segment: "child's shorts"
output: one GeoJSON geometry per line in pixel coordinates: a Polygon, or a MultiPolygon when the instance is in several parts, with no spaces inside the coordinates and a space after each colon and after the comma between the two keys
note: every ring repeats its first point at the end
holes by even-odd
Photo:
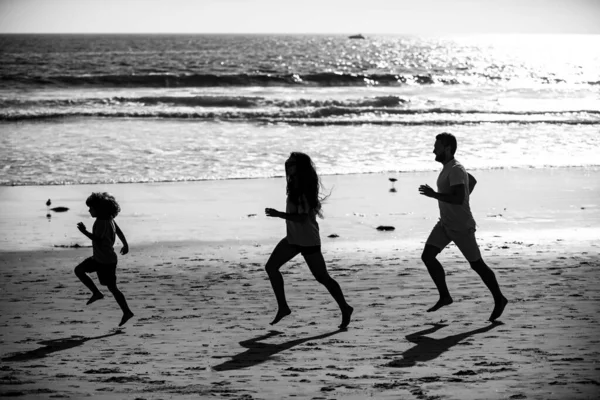
{"type": "Polygon", "coordinates": [[[89,257],[80,264],[77,268],[81,268],[84,272],[89,273],[96,272],[99,280],[100,284],[105,286],[112,285],[116,284],[116,271],[117,263],[106,264],[100,263],[92,258],[94,257],[89,257]]]}

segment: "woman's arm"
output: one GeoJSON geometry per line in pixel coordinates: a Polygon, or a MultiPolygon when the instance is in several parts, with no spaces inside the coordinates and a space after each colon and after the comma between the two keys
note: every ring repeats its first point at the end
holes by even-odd
{"type": "Polygon", "coordinates": [[[308,214],[299,214],[287,213],[281,212],[271,208],[266,208],[265,211],[266,215],[270,217],[276,217],[295,222],[299,222],[302,223],[308,220],[308,214]]]}

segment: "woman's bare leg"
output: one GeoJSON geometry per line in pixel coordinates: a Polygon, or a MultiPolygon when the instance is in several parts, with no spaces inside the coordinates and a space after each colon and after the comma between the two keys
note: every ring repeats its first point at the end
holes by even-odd
{"type": "Polygon", "coordinates": [[[291,314],[291,310],[290,310],[286,300],[284,288],[284,281],[282,275],[279,270],[283,265],[297,255],[300,252],[294,247],[289,244],[286,238],[284,238],[277,244],[266,264],[265,269],[269,277],[278,305],[278,311],[274,319],[270,324],[274,325],[287,315],[291,314]]]}
{"type": "Polygon", "coordinates": [[[324,259],[321,250],[312,254],[303,255],[312,273],[317,281],[325,286],[334,299],[337,303],[342,313],[342,323],[338,326],[343,329],[347,327],[350,321],[353,309],[346,301],[340,286],[328,273],[324,259]]]}

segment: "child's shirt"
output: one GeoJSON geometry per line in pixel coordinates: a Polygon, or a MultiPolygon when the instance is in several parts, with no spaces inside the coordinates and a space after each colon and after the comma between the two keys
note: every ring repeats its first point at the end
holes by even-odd
{"type": "Polygon", "coordinates": [[[317,246],[321,245],[319,230],[319,227],[316,218],[316,212],[311,210],[305,197],[303,196],[299,205],[295,205],[288,197],[286,203],[286,213],[295,214],[308,214],[308,219],[304,222],[297,222],[286,219],[287,237],[288,243],[301,246],[317,246]]]}
{"type": "Polygon", "coordinates": [[[93,257],[95,261],[105,264],[112,264],[117,263],[117,256],[114,250],[114,246],[116,234],[116,227],[113,219],[103,220],[105,219],[96,219],[96,220],[93,226],[93,232],[94,237],[99,238],[99,241],[93,241],[93,257]]]}

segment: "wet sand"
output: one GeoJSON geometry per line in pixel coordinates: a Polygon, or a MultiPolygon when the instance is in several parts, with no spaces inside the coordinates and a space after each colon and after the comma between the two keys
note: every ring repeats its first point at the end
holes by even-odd
{"type": "MultiPolygon", "coordinates": [[[[307,398],[314,399],[414,398],[421,399],[593,399],[600,393],[600,312],[600,198],[598,170],[561,170],[535,171],[474,171],[480,183],[471,201],[479,227],[477,235],[486,263],[494,270],[509,303],[498,324],[486,322],[494,304],[488,291],[454,246],[440,254],[454,303],[434,313],[425,312],[437,299],[436,291],[420,258],[422,246],[437,217],[437,205],[405,189],[420,183],[434,183],[434,174],[400,174],[396,194],[388,193],[387,176],[327,177],[326,183],[337,183],[322,222],[323,251],[331,275],[338,280],[355,311],[349,329],[339,332],[340,313],[325,288],[315,282],[300,255],[282,268],[292,314],[273,327],[269,325],[277,307],[263,266],[284,229],[283,224],[262,216],[258,207],[275,206],[282,184],[276,180],[242,181],[266,198],[239,199],[240,207],[221,219],[214,217],[214,240],[193,240],[183,232],[177,240],[164,240],[163,232],[184,231],[191,222],[175,217],[196,208],[209,215],[214,209],[208,200],[191,202],[183,189],[167,191],[179,199],[179,207],[148,221],[125,212],[117,218],[130,243],[132,252],[119,258],[118,283],[136,316],[121,329],[116,329],[121,316],[118,306],[106,290],[104,299],[86,307],[89,293],[73,274],[74,266],[92,253],[90,248],[54,248],[72,239],[57,235],[35,248],[20,249],[15,237],[27,237],[20,229],[34,229],[28,237],[38,237],[60,218],[65,221],[86,216],[80,211],[37,221],[44,224],[37,232],[22,205],[23,225],[11,225],[12,236],[4,234],[0,256],[0,395],[24,398],[171,399],[214,398],[253,399],[307,398]],[[238,238],[222,239],[221,228],[233,231],[238,220],[238,238]],[[374,228],[381,224],[396,226],[395,232],[378,232],[374,228]]],[[[2,188],[3,229],[14,213],[9,214],[10,201],[27,205],[38,188],[2,188]]],[[[135,208],[150,210],[163,202],[164,184],[153,191],[117,184],[125,204],[135,204],[133,192],[144,198],[154,192],[154,199],[135,208]]],[[[52,198],[75,198],[89,188],[52,186],[52,198]]],[[[220,182],[224,194],[240,193],[238,181],[220,182]]],[[[195,193],[206,192],[203,183],[184,185],[195,193]]]]}

